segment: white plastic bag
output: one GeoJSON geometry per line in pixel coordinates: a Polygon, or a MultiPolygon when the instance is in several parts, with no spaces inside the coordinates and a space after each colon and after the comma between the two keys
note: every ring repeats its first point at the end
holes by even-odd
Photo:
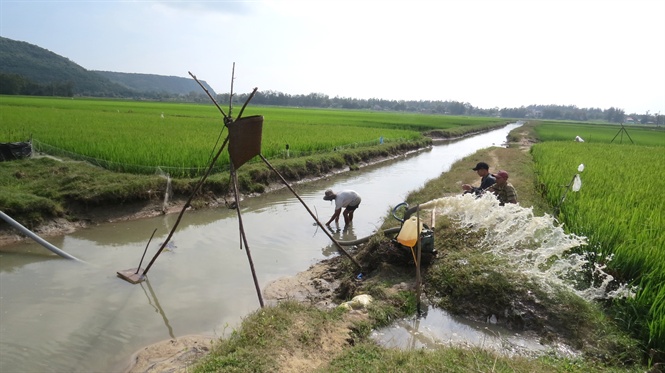
{"type": "Polygon", "coordinates": [[[574,192],[578,192],[580,189],[582,185],[582,182],[580,177],[579,174],[576,174],[573,182],[572,189],[574,192]]]}

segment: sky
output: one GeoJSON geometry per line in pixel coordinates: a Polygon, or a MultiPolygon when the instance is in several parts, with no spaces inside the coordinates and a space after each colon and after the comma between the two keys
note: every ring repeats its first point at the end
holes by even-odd
{"type": "Polygon", "coordinates": [[[460,101],[482,108],[511,108],[534,104],[573,105],[582,108],[621,108],[628,114],[665,114],[665,1],[661,0],[333,0],[172,1],[114,0],[0,0],[0,36],[33,44],[67,58],[86,69],[189,77],[189,72],[208,83],[217,93],[230,93],[233,79],[233,93],[249,93],[256,87],[260,91],[276,91],[292,95],[318,93],[334,97],[366,99],[460,101]]]}

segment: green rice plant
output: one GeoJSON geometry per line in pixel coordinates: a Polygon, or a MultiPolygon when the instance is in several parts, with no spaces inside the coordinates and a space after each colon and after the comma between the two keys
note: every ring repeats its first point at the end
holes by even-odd
{"type": "MultiPolygon", "coordinates": [[[[118,100],[77,99],[0,96],[0,115],[3,125],[0,141],[24,141],[32,137],[37,151],[81,159],[116,171],[138,173],[168,172],[174,177],[199,175],[206,167],[226,136],[222,115],[214,105],[126,101],[118,100]]],[[[381,143],[414,141],[424,139],[420,131],[432,129],[483,128],[501,123],[496,119],[437,116],[433,115],[334,110],[264,107],[248,107],[242,115],[263,115],[262,154],[268,158],[284,157],[287,143],[291,157],[338,150],[343,148],[372,146],[381,143]]],[[[227,169],[229,162],[228,152],[224,152],[217,163],[218,170],[227,169]]]]}
{"type": "Polygon", "coordinates": [[[665,351],[665,310],[662,304],[665,282],[665,221],[663,214],[665,203],[662,193],[665,188],[665,179],[658,177],[650,177],[654,171],[665,168],[665,147],[569,142],[546,142],[532,147],[532,153],[538,174],[538,180],[546,197],[553,206],[560,202],[570,178],[577,172],[578,164],[584,164],[586,169],[581,173],[582,187],[578,193],[568,193],[561,207],[559,218],[571,232],[588,237],[590,249],[612,258],[608,265],[619,281],[628,282],[638,287],[637,296],[628,302],[634,302],[634,309],[645,310],[647,314],[634,316],[643,320],[635,322],[649,327],[649,345],[665,351]]]}
{"type": "Polygon", "coordinates": [[[625,125],[623,131],[620,125],[616,124],[587,123],[567,122],[542,121],[535,128],[536,133],[541,141],[574,141],[576,136],[580,136],[585,142],[600,143],[625,144],[633,144],[651,146],[665,146],[665,127],[642,126],[636,125],[625,125]]]}
{"type": "Polygon", "coordinates": [[[354,126],[366,128],[379,128],[402,129],[414,131],[424,131],[438,129],[451,129],[459,127],[481,127],[490,124],[504,124],[506,119],[496,118],[449,116],[398,112],[380,112],[361,110],[322,109],[291,108],[260,106],[251,106],[246,109],[245,115],[262,115],[273,118],[277,121],[283,121],[296,124],[350,126],[354,126]]]}

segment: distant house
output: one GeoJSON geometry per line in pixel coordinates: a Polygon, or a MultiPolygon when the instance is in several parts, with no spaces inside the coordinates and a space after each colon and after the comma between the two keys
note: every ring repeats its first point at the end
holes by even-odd
{"type": "Polygon", "coordinates": [[[526,117],[529,118],[529,117],[536,118],[542,118],[542,111],[537,110],[533,109],[529,112],[527,112],[526,117]]]}
{"type": "Polygon", "coordinates": [[[625,123],[630,124],[634,124],[635,122],[635,120],[631,117],[627,117],[625,121],[625,123]]]}

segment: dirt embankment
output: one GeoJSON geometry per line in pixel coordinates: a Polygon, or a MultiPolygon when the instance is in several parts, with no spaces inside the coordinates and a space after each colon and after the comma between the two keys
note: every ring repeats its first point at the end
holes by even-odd
{"type": "MultiPolygon", "coordinates": [[[[79,218],[75,221],[71,221],[64,218],[58,218],[50,219],[46,222],[36,227],[26,227],[36,234],[43,238],[67,234],[104,223],[134,220],[156,216],[167,213],[176,213],[180,211],[184,205],[184,200],[174,200],[164,209],[162,203],[152,201],[142,202],[138,202],[84,209],[76,209],[75,215],[79,218]]],[[[3,222],[0,225],[0,246],[8,245],[14,243],[20,242],[27,239],[20,231],[3,222]]]]}

